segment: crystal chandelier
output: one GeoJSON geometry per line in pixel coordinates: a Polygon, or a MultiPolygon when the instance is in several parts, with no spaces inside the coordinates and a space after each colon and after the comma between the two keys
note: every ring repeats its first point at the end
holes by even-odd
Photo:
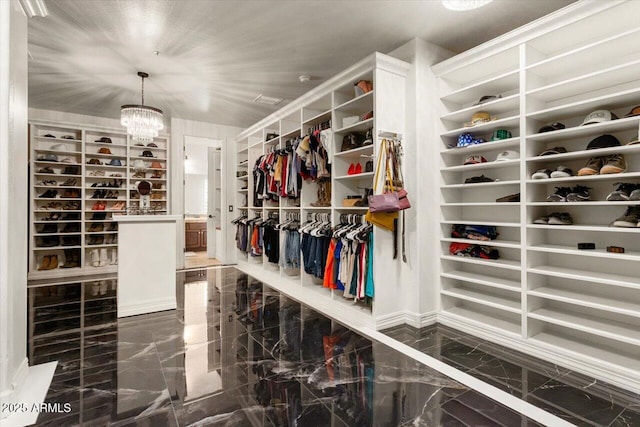
{"type": "Polygon", "coordinates": [[[491,2],[493,0],[441,0],[444,7],[451,10],[460,11],[472,10],[483,6],[491,2]]]}
{"type": "Polygon", "coordinates": [[[121,106],[121,125],[127,128],[127,133],[132,136],[133,140],[138,141],[143,143],[148,142],[152,142],[154,137],[158,136],[159,131],[164,128],[163,117],[163,113],[160,109],[144,105],[144,79],[149,77],[148,73],[141,72],[136,73],[142,80],[142,100],[140,105],[129,104],[121,106]]]}

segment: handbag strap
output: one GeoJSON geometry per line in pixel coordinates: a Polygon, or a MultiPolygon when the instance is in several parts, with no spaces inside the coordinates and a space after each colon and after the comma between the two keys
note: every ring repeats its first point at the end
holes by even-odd
{"type": "MultiPolygon", "coordinates": [[[[378,185],[379,179],[380,169],[382,162],[382,156],[386,156],[386,140],[382,138],[380,152],[377,161],[376,171],[374,175],[373,192],[375,195],[377,192],[378,185]]],[[[386,162],[385,163],[385,170],[387,169],[386,162]]]]}

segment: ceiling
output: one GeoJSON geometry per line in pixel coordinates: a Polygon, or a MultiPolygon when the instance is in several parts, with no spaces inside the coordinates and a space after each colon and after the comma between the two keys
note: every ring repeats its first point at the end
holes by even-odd
{"type": "Polygon", "coordinates": [[[143,70],[151,75],[145,82],[145,103],[163,109],[166,116],[244,127],[251,125],[374,51],[389,52],[413,38],[418,37],[456,52],[464,51],[569,4],[575,0],[497,0],[476,11],[456,12],[446,10],[438,0],[298,1],[262,0],[106,0],[100,1],[46,0],[50,16],[29,20],[29,99],[30,107],[117,118],[121,105],[140,102],[140,80],[136,73],[143,70]],[[258,105],[252,102],[260,94],[285,99],[277,106],[258,105]],[[297,79],[302,74],[313,78],[303,84],[297,79]]]}

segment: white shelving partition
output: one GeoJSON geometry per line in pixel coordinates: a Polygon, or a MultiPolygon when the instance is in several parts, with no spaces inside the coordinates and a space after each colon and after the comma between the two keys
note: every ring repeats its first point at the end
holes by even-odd
{"type": "Polygon", "coordinates": [[[640,183],[640,145],[625,145],[640,133],[640,116],[624,117],[631,108],[640,105],[640,58],[638,20],[640,3],[636,1],[581,2],[497,40],[440,63],[433,68],[438,80],[441,111],[440,140],[443,147],[440,160],[441,220],[441,322],[633,390],[640,391],[640,227],[611,228],[610,224],[630,206],[640,206],[640,201],[606,201],[606,196],[621,182],[640,183]],[[575,175],[590,157],[623,154],[628,165],[625,173],[579,177],[575,175]],[[496,225],[500,234],[497,239],[489,242],[450,238],[452,224],[496,225]],[[485,244],[501,251],[499,260],[459,257],[448,254],[451,242],[485,244]],[[546,199],[558,187],[574,187],[580,184],[590,188],[590,202],[551,202],[546,199]],[[560,164],[574,170],[574,176],[564,178],[532,179],[532,174],[541,168],[555,170],[560,164]],[[584,117],[598,109],[612,110],[620,119],[581,127],[584,117]],[[555,212],[569,212],[575,223],[564,225],[535,224],[534,219],[555,212]],[[588,142],[603,134],[615,135],[623,146],[587,151],[588,142]],[[489,142],[464,148],[455,148],[457,137],[467,131],[489,142]],[[464,125],[477,111],[486,111],[496,120],[470,128],[464,125]],[[494,159],[502,150],[517,150],[520,159],[495,164],[494,159]],[[499,181],[464,185],[464,179],[484,174],[499,181]],[[508,140],[491,141],[492,132],[501,128],[513,133],[508,140]],[[567,128],[539,134],[541,126],[560,121],[567,128]],[[468,155],[483,155],[487,163],[462,165],[468,155]],[[520,202],[498,203],[495,199],[520,192],[520,202]],[[545,150],[561,145],[568,153],[539,156],[545,150]],[[476,106],[480,96],[501,94],[502,98],[476,106]],[[596,250],[578,250],[577,243],[595,242],[596,250]],[[606,252],[606,246],[624,246],[625,254],[606,252]]]}
{"type": "Polygon", "coordinates": [[[128,209],[137,209],[139,199],[135,186],[137,182],[144,179],[152,184],[151,207],[159,214],[168,214],[168,159],[169,138],[163,135],[154,139],[153,143],[136,146],[123,129],[107,128],[32,119],[30,123],[30,164],[31,194],[29,244],[29,279],[39,279],[66,276],[117,272],[117,224],[113,220],[113,214],[125,214],[128,209]],[[109,260],[94,268],[91,256],[93,250],[106,251],[109,260]],[[56,256],[57,268],[44,269],[46,256],[56,256]],[[134,163],[141,160],[147,167],[144,171],[135,171],[134,163]],[[41,197],[49,190],[57,192],[53,197],[41,197]],[[102,138],[109,138],[110,142],[101,142],[102,138]]]}
{"type": "MultiPolygon", "coordinates": [[[[371,159],[380,141],[373,136],[377,143],[341,153],[342,138],[349,133],[365,134],[370,128],[375,136],[381,131],[403,134],[405,128],[406,78],[410,65],[404,62],[376,52],[245,131],[236,139],[237,167],[236,212],[248,212],[250,218],[258,214],[266,216],[271,212],[278,212],[282,220],[290,213],[299,213],[302,222],[306,221],[309,214],[327,213],[333,224],[339,223],[341,214],[354,213],[364,215],[368,209],[361,207],[342,207],[342,200],[348,195],[363,193],[361,187],[372,187],[373,173],[364,172],[365,162],[371,159]],[[296,201],[281,197],[278,202],[265,202],[262,207],[257,207],[253,195],[253,169],[258,158],[272,149],[285,147],[288,140],[307,135],[309,127],[331,120],[334,133],[334,144],[331,159],[331,206],[317,207],[312,205],[318,198],[316,182],[303,181],[300,199],[296,201]],[[373,90],[360,96],[354,95],[354,84],[363,79],[373,81],[373,90]],[[374,116],[343,127],[343,117],[360,116],[372,111],[374,116]],[[363,173],[356,175],[347,175],[351,163],[362,163],[363,173]],[[267,134],[279,135],[267,140],[267,134]]],[[[400,260],[392,260],[393,246],[391,233],[374,230],[374,268],[375,298],[370,306],[344,298],[337,292],[323,287],[321,281],[306,273],[303,269],[286,269],[268,262],[265,256],[254,257],[237,250],[237,262],[241,269],[263,280],[289,296],[317,307],[327,307],[326,313],[336,310],[339,318],[351,323],[358,321],[372,327],[379,327],[402,310],[403,301],[397,297],[397,280],[400,260]]]]}

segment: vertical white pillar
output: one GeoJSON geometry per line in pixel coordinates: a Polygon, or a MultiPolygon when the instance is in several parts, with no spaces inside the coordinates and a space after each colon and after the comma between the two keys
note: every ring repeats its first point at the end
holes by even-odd
{"type": "MultiPolygon", "coordinates": [[[[0,1],[0,399],[3,403],[12,401],[26,378],[28,371],[28,360],[26,356],[27,331],[26,318],[27,248],[28,194],[27,183],[28,141],[27,137],[28,117],[27,92],[27,18],[20,10],[17,1],[0,1]]],[[[0,417],[4,418],[9,413],[2,413],[0,417]]]]}

